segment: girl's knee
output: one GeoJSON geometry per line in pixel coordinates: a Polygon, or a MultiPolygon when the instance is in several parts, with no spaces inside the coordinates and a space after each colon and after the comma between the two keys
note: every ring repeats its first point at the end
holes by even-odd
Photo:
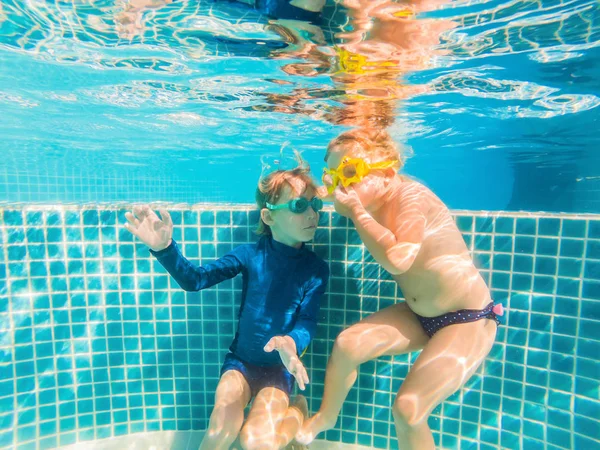
{"type": "Polygon", "coordinates": [[[417,426],[427,420],[428,415],[428,411],[424,411],[419,408],[420,401],[418,397],[413,394],[409,395],[405,394],[399,394],[396,398],[392,407],[392,414],[397,425],[406,428],[412,428],[417,426]]]}
{"type": "Polygon", "coordinates": [[[334,345],[332,352],[332,357],[335,357],[339,359],[343,359],[351,361],[357,358],[356,354],[357,344],[354,333],[349,330],[344,330],[337,336],[335,340],[334,345]]]}

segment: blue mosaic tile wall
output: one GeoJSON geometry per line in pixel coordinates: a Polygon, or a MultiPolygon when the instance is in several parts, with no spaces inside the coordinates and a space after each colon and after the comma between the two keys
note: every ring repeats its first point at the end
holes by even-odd
{"type": "MultiPolygon", "coordinates": [[[[184,293],[121,225],[125,222],[123,209],[62,207],[58,209],[32,206],[0,210],[0,448],[41,449],[144,431],[205,429],[211,409],[220,366],[234,333],[241,282],[239,278],[199,293],[184,293]]],[[[492,354],[466,386],[435,410],[430,422],[439,445],[448,448],[600,449],[600,217],[592,216],[487,215],[480,213],[456,212],[457,221],[496,298],[508,308],[492,354]]],[[[319,407],[327,358],[336,334],[362,317],[396,301],[397,287],[368,255],[350,224],[338,215],[325,212],[313,248],[330,263],[332,278],[322,309],[322,322],[306,360],[312,382],[308,390],[312,410],[319,407]]],[[[390,405],[416,354],[364,363],[335,429],[327,432],[326,439],[386,449],[395,447],[390,405]]],[[[188,258],[201,262],[223,255],[235,245],[254,240],[252,231],[257,215],[248,207],[226,208],[212,207],[171,208],[176,237],[188,258]]]]}

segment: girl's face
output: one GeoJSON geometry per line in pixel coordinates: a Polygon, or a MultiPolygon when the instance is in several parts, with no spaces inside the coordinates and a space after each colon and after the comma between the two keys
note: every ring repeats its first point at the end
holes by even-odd
{"type": "MultiPolygon", "coordinates": [[[[358,182],[353,183],[350,185],[358,195],[365,209],[384,193],[386,186],[386,179],[390,173],[396,173],[387,169],[373,169],[358,182]]],[[[359,145],[355,142],[345,142],[335,144],[329,147],[326,158],[327,169],[338,169],[345,159],[360,159],[353,155],[360,154],[358,151],[359,145]]],[[[355,175],[356,171],[355,167],[351,164],[345,166],[342,171],[343,175],[348,179],[355,175]]],[[[328,175],[324,175],[324,185],[329,186],[333,179],[328,175]]],[[[344,189],[341,181],[335,189],[344,189]]],[[[333,201],[333,194],[326,196],[327,200],[333,201]]]]}

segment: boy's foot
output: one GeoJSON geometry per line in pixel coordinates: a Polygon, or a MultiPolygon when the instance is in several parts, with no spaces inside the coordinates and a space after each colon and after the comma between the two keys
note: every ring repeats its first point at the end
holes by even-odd
{"type": "MultiPolygon", "coordinates": [[[[304,420],[308,417],[309,412],[308,411],[308,406],[306,398],[302,395],[297,395],[290,406],[298,409],[301,413],[304,420]]],[[[300,443],[293,439],[283,450],[306,450],[309,448],[305,445],[300,443]]]]}
{"type": "Polygon", "coordinates": [[[320,413],[318,413],[304,422],[301,428],[296,435],[296,441],[306,445],[310,444],[316,437],[320,433],[334,427],[336,421],[325,417],[320,413]]]}

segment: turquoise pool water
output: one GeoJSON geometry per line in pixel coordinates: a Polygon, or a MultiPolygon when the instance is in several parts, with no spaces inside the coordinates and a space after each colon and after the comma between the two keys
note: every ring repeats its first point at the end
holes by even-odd
{"type": "MultiPolygon", "coordinates": [[[[508,308],[491,355],[466,386],[436,409],[430,421],[438,447],[449,449],[600,449],[600,225],[598,136],[599,4],[594,1],[512,1],[430,2],[410,23],[430,36],[436,23],[445,29],[434,42],[411,40],[390,78],[348,82],[340,72],[351,72],[352,59],[344,60],[339,33],[353,31],[342,3],[327,2],[320,33],[303,29],[301,46],[260,13],[234,2],[157,1],[130,21],[123,19],[129,3],[111,0],[40,1],[0,1],[0,353],[0,448],[47,449],[153,432],[196,433],[206,429],[221,364],[235,330],[241,279],[236,279],[199,293],[183,293],[141,245],[122,228],[125,212],[139,202],[163,202],[173,215],[176,237],[187,257],[201,264],[222,255],[236,245],[252,241],[256,214],[251,204],[254,184],[266,165],[290,156],[292,148],[300,149],[318,177],[327,142],[349,127],[370,119],[384,123],[408,155],[406,170],[429,186],[452,208],[465,240],[493,293],[508,308]]],[[[338,332],[399,298],[397,286],[373,261],[348,222],[328,209],[323,216],[312,248],[331,265],[331,282],[321,310],[320,325],[306,360],[312,382],[307,391],[312,412],[319,407],[327,358],[338,332]]],[[[323,437],[329,441],[381,449],[396,448],[390,405],[416,354],[364,363],[335,428],[323,437]]]]}
{"type": "Polygon", "coordinates": [[[598,123],[599,9],[597,1],[432,1],[424,4],[400,52],[396,85],[382,84],[384,92],[358,101],[364,104],[376,103],[379,107],[353,107],[351,90],[361,89],[339,80],[340,57],[333,47],[343,41],[339,34],[352,29],[342,3],[328,2],[320,33],[298,32],[308,44],[300,45],[269,28],[268,18],[236,2],[183,0],[142,11],[137,25],[123,26],[123,0],[20,1],[4,0],[0,12],[0,92],[1,132],[0,200],[41,203],[143,201],[252,203],[252,187],[261,171],[260,157],[277,158],[284,142],[302,151],[319,177],[326,143],[348,126],[358,124],[357,110],[375,120],[385,120],[395,138],[411,147],[406,171],[423,181],[454,209],[599,213],[600,168],[598,123]],[[431,36],[430,41],[418,40],[419,35],[431,36]],[[451,28],[440,34],[438,28],[451,28]]]}

